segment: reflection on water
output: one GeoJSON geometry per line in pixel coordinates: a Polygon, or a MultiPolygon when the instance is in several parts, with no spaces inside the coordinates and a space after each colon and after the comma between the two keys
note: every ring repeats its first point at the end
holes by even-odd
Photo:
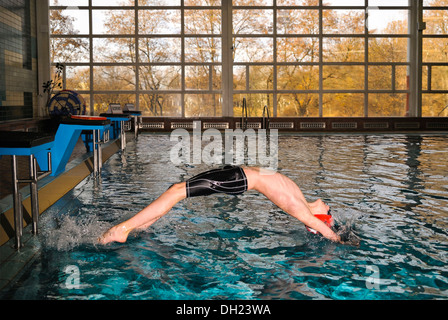
{"type": "Polygon", "coordinates": [[[263,196],[253,191],[237,197],[218,195],[188,199],[176,205],[170,213],[145,232],[132,235],[127,244],[115,244],[104,247],[96,245],[95,238],[113,224],[128,218],[143,208],[173,183],[184,180],[209,168],[204,165],[186,165],[175,167],[169,160],[170,141],[168,135],[140,135],[136,144],[129,143],[125,152],[113,156],[104,168],[100,184],[89,178],[71,192],[64,204],[47,212],[42,220],[42,252],[29,273],[24,275],[18,284],[7,293],[7,297],[37,299],[380,299],[419,299],[446,298],[448,282],[447,258],[448,246],[448,179],[446,175],[448,137],[429,135],[355,135],[279,136],[279,171],[295,180],[309,200],[321,198],[328,202],[338,223],[352,228],[362,241],[359,248],[335,244],[307,232],[301,223],[285,214],[263,196]],[[78,289],[67,288],[65,268],[72,265],[79,267],[80,284],[78,289]]]}

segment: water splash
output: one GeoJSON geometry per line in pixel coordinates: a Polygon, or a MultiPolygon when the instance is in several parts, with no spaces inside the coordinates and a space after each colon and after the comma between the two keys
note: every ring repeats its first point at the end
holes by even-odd
{"type": "Polygon", "coordinates": [[[65,215],[58,218],[54,217],[42,230],[41,234],[41,238],[44,243],[46,248],[50,248],[59,251],[68,251],[81,246],[96,246],[98,237],[100,236],[111,227],[111,224],[103,221],[98,220],[97,216],[91,215],[84,216],[76,215],[65,215]]]}

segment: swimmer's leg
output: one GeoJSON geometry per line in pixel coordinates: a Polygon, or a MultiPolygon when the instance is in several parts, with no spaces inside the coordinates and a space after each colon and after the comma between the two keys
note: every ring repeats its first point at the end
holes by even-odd
{"type": "Polygon", "coordinates": [[[186,186],[185,181],[172,186],[159,197],[144,209],[131,218],[109,229],[98,241],[102,244],[106,244],[112,242],[126,242],[128,236],[131,231],[146,229],[164,215],[169,212],[174,205],[180,201],[186,198],[186,186]]]}

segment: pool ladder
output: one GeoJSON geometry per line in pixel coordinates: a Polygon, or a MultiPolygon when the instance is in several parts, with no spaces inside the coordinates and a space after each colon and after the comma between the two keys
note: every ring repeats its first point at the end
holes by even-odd
{"type": "Polygon", "coordinates": [[[439,112],[438,116],[439,116],[448,108],[448,104],[439,112]]]}
{"type": "MultiPolygon", "coordinates": [[[[241,125],[241,129],[246,130],[247,128],[248,120],[247,122],[248,117],[247,112],[247,105],[246,98],[243,98],[242,109],[241,125]]],[[[269,129],[270,118],[270,114],[269,109],[267,105],[265,105],[263,109],[262,129],[269,129]]]]}
{"type": "Polygon", "coordinates": [[[246,98],[243,98],[242,109],[241,125],[241,129],[246,130],[247,128],[247,107],[246,98]]]}
{"type": "Polygon", "coordinates": [[[269,130],[270,115],[268,106],[266,104],[263,109],[263,116],[262,125],[262,129],[266,129],[269,130]]]}

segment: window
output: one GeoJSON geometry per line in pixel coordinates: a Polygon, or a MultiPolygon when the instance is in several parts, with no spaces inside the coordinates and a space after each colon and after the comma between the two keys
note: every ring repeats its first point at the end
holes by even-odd
{"type": "Polygon", "coordinates": [[[426,28],[423,32],[423,43],[422,72],[423,77],[422,82],[422,115],[430,117],[448,116],[448,15],[448,2],[445,0],[426,0],[422,2],[424,6],[423,17],[426,24],[426,28]]]}
{"type": "Polygon", "coordinates": [[[410,66],[409,53],[410,32],[409,25],[410,8],[408,1],[286,1],[234,1],[233,12],[233,43],[234,115],[241,115],[241,97],[246,97],[249,116],[261,116],[266,105],[276,117],[300,117],[405,116],[409,110],[408,102],[409,88],[407,84],[410,66]]]}
{"type": "MultiPolygon", "coordinates": [[[[418,102],[412,86],[417,80],[415,76],[418,66],[412,50],[419,39],[414,22],[418,2],[406,0],[209,0],[80,0],[76,1],[50,0],[52,63],[62,62],[67,66],[64,78],[66,87],[75,88],[90,98],[91,113],[96,114],[104,111],[110,103],[136,103],[145,116],[197,117],[241,116],[241,101],[246,97],[249,117],[262,116],[264,107],[268,107],[272,117],[378,117],[413,115],[410,111],[418,102]]],[[[422,112],[424,116],[448,116],[446,75],[448,58],[446,52],[448,37],[443,22],[447,20],[446,0],[424,0],[424,13],[427,28],[423,34],[423,105],[422,112]]]]}
{"type": "Polygon", "coordinates": [[[222,116],[222,11],[221,2],[216,0],[189,1],[139,0],[119,0],[113,1],[95,0],[73,1],[52,0],[50,9],[51,23],[52,63],[62,62],[66,65],[64,77],[66,87],[75,88],[81,93],[89,96],[91,113],[97,114],[105,111],[110,103],[136,103],[145,116],[189,117],[194,116],[222,116]]]}

